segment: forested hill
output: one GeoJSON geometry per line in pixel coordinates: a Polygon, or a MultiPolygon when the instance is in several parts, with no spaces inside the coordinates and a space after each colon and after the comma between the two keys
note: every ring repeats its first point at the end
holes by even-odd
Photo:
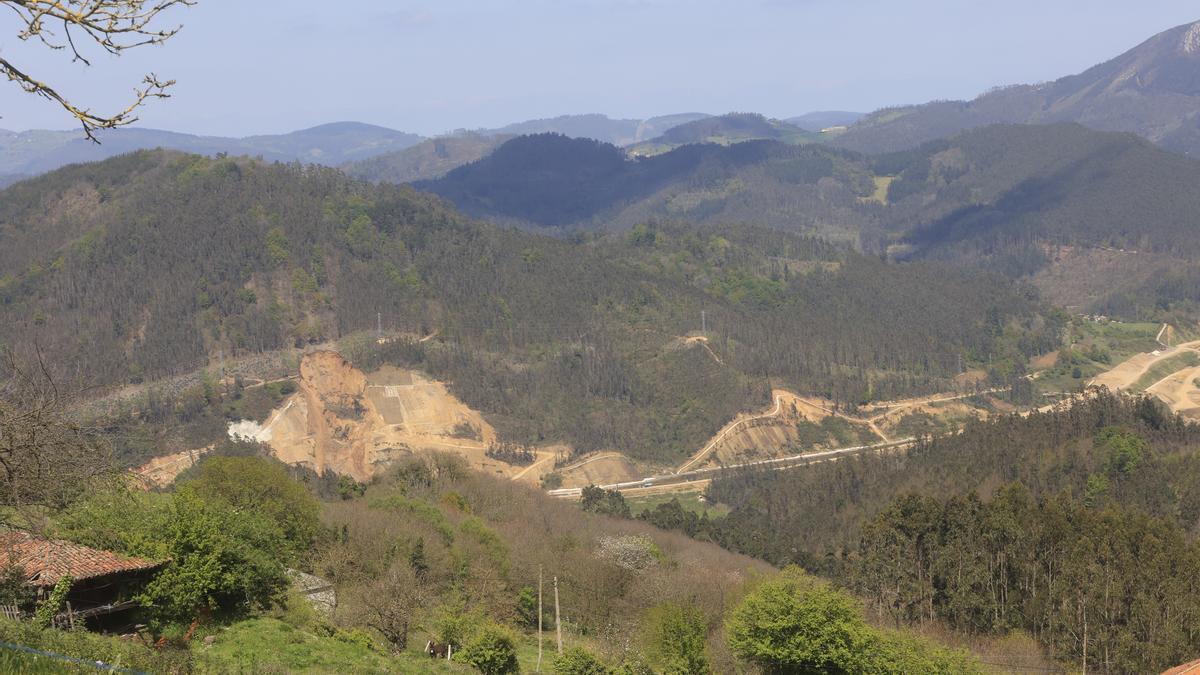
{"type": "Polygon", "coordinates": [[[708,497],[733,506],[729,516],[710,522],[688,517],[676,505],[661,507],[647,519],[779,563],[795,561],[838,577],[861,594],[882,617],[898,623],[941,624],[970,634],[1003,634],[1017,629],[1033,636],[1064,663],[1076,664],[1088,653],[1089,667],[1104,672],[1159,672],[1200,652],[1200,634],[1194,629],[1200,610],[1195,580],[1200,572],[1200,547],[1195,538],[1200,522],[1200,461],[1193,449],[1200,440],[1200,427],[1164,412],[1155,401],[1102,394],[1052,413],[1001,417],[969,424],[962,433],[924,441],[903,456],[866,456],[784,472],[745,472],[713,482],[708,497]]]}
{"type": "Polygon", "coordinates": [[[1035,277],[1041,288],[1065,304],[1140,317],[1155,306],[1143,300],[1160,288],[1195,288],[1194,273],[1182,283],[1167,276],[1181,272],[1180,262],[1200,259],[1195,214],[1200,212],[1200,162],[1169,152],[1131,134],[1099,132],[1074,124],[1050,125],[994,125],[928,144],[914,150],[869,158],[815,144],[794,146],[772,141],[749,141],[731,145],[691,144],[653,157],[631,158],[614,146],[548,135],[513,139],[489,157],[417,186],[441,194],[472,215],[556,231],[623,229],[651,219],[677,218],[704,224],[755,224],[856,244],[861,250],[906,259],[934,259],[995,270],[1014,278],[1035,277]],[[1061,247],[1119,253],[1121,274],[1048,273],[1061,247]]]}
{"type": "Polygon", "coordinates": [[[513,137],[504,135],[487,135],[469,133],[429,139],[408,148],[345,164],[341,168],[353,177],[371,181],[399,184],[439,178],[455,168],[482,159],[513,137]]]}
{"type": "Polygon", "coordinates": [[[660,153],[687,144],[707,143],[728,144],[752,140],[776,140],[796,144],[816,141],[818,136],[784,121],[772,119],[753,113],[732,113],[724,115],[695,120],[669,129],[661,135],[630,147],[630,153],[637,155],[648,155],[660,153]]]}
{"type": "Polygon", "coordinates": [[[375,327],[378,313],[387,332],[439,337],[386,356],[435,372],[515,440],[562,439],[581,449],[615,446],[643,456],[672,457],[689,453],[739,410],[766,406],[769,384],[829,395],[844,403],[945,388],[960,362],[1010,364],[1058,346],[1058,320],[1026,289],[991,276],[924,265],[892,265],[817,241],[750,228],[729,233],[665,224],[575,243],[470,221],[436,198],[408,188],[357,183],[336,170],[198,157],[155,150],[66,168],[0,192],[0,342],[28,352],[35,344],[69,382],[115,385],[206,367],[220,351],[227,357],[325,340],[375,327]],[[702,309],[708,316],[710,353],[680,338],[697,330],[702,309]]]}
{"type": "Polygon", "coordinates": [[[1135,132],[1169,149],[1186,154],[1200,154],[1200,21],[1160,33],[1128,52],[1084,72],[1047,83],[997,89],[970,101],[947,101],[881,110],[858,121],[848,132],[833,142],[840,147],[871,153],[891,152],[915,147],[930,140],[948,137],[965,130],[998,123],[1040,123],[1077,122],[1098,130],[1135,132]]]}
{"type": "Polygon", "coordinates": [[[552,135],[515,138],[481,161],[456,169],[440,180],[418,183],[416,187],[438,193],[473,215],[554,228],[628,227],[651,217],[681,218],[694,222],[754,223],[849,240],[878,219],[879,205],[861,203],[876,190],[868,167],[856,156],[814,145],[798,147],[772,141],[748,141],[731,145],[689,144],[653,157],[630,159],[616,146],[552,135]]]}
{"type": "Polygon", "coordinates": [[[954,251],[978,255],[1014,246],[1041,243],[1180,253],[1192,258],[1200,255],[1200,238],[1196,238],[1196,213],[1200,213],[1200,162],[1164,151],[1131,134],[1100,133],[1072,124],[1041,126],[997,125],[963,134],[949,141],[936,141],[912,152],[880,157],[876,162],[877,170],[898,176],[888,191],[897,223],[910,232],[903,239],[932,256],[954,251]]]}

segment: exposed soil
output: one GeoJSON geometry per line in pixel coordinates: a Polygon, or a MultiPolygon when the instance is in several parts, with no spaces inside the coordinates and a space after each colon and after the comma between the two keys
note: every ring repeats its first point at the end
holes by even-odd
{"type": "Polygon", "coordinates": [[[334,351],[320,351],[307,354],[300,363],[299,391],[265,424],[262,438],[281,461],[308,466],[321,473],[329,469],[365,482],[401,458],[419,451],[435,450],[450,451],[464,456],[474,468],[506,475],[514,474],[521,469],[486,457],[486,449],[496,441],[496,432],[482,417],[448,392],[442,383],[429,379],[419,372],[388,367],[367,376],[334,351]]]}
{"type": "Polygon", "coordinates": [[[1196,350],[1200,345],[1200,341],[1196,341],[1147,353],[1138,354],[1094,378],[1088,385],[1105,386],[1112,390],[1118,390],[1130,388],[1149,370],[1159,362],[1177,355],[1183,350],[1188,349],[1196,350]]]}
{"type": "Polygon", "coordinates": [[[567,488],[611,484],[635,480],[647,474],[627,457],[617,452],[603,452],[590,455],[557,470],[563,479],[562,487],[567,488]]]}
{"type": "Polygon", "coordinates": [[[212,445],[204,448],[183,451],[154,458],[132,472],[139,485],[146,489],[161,488],[170,485],[180,473],[195,465],[200,459],[211,450],[212,445]]]}
{"type": "Polygon", "coordinates": [[[1191,367],[1176,372],[1151,386],[1147,391],[1165,402],[1173,412],[1194,420],[1200,420],[1200,387],[1196,384],[1200,376],[1200,367],[1191,367]]]}

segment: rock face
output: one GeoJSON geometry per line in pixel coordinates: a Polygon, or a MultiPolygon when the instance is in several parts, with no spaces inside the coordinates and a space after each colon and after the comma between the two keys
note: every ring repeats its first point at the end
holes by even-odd
{"type": "Polygon", "coordinates": [[[879,111],[861,120],[833,144],[864,152],[887,152],[907,149],[972,128],[997,123],[1041,124],[1073,121],[1099,130],[1132,132],[1183,154],[1200,155],[1200,21],[1165,31],[1120,56],[1075,75],[1044,84],[1009,87],[993,91],[968,102],[952,101],[879,111]]]}
{"type": "Polygon", "coordinates": [[[300,366],[299,390],[271,415],[258,435],[281,461],[310,467],[320,473],[331,471],[366,482],[401,458],[420,451],[452,452],[464,456],[472,466],[505,474],[516,471],[513,467],[488,458],[485,451],[496,442],[496,432],[481,416],[450,394],[444,385],[415,371],[386,367],[367,376],[335,351],[316,351],[303,356],[300,366]]]}
{"type": "Polygon", "coordinates": [[[337,598],[336,591],[332,583],[322,578],[294,569],[288,569],[287,573],[292,583],[293,588],[305,598],[313,608],[325,618],[332,618],[333,614],[337,607],[337,598]]]}

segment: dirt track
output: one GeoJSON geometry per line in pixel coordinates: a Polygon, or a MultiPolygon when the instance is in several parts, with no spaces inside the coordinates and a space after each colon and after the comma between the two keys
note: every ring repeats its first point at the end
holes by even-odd
{"type": "Polygon", "coordinates": [[[1197,384],[1200,379],[1200,365],[1178,371],[1157,382],[1150,387],[1146,391],[1164,401],[1173,412],[1194,420],[1200,419],[1200,388],[1197,384]]]}
{"type": "Polygon", "coordinates": [[[1161,361],[1177,355],[1186,350],[1196,351],[1200,346],[1200,341],[1193,341],[1173,347],[1169,347],[1149,353],[1138,354],[1125,361],[1106,372],[1099,375],[1089,382],[1089,386],[1105,386],[1114,391],[1131,388],[1148,371],[1161,361]]]}

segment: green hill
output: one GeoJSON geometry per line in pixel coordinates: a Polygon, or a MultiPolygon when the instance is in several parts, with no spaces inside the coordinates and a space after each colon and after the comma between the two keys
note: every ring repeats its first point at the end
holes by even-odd
{"type": "Polygon", "coordinates": [[[1031,278],[1054,300],[1079,308],[1145,319],[1154,313],[1153,293],[1167,292],[1169,305],[1184,307],[1197,274],[1189,270],[1200,255],[1193,232],[1200,201],[1192,187],[1200,178],[1200,164],[1129,134],[1098,132],[1073,124],[1050,125],[994,125],[898,153],[869,157],[814,144],[793,146],[773,141],[747,141],[731,145],[689,144],[654,157],[630,158],[614,146],[550,136],[515,138],[489,157],[418,186],[442,195],[472,215],[554,231],[624,229],[652,219],[678,219],[707,224],[753,224],[855,243],[859,249],[904,260],[930,259],[991,269],[1015,278],[1031,278]],[[1058,264],[1069,253],[1069,264],[1058,264]]]}
{"type": "Polygon", "coordinates": [[[1058,345],[1057,320],[1025,289],[991,276],[922,264],[897,266],[810,239],[752,228],[730,231],[664,224],[573,242],[470,221],[434,197],[403,187],[357,183],[335,170],[144,151],[91,165],[73,166],[12,187],[0,198],[0,341],[27,355],[36,345],[64,379],[92,386],[134,383],[207,367],[219,352],[229,357],[324,341],[375,328],[379,316],[388,332],[440,336],[435,342],[397,346],[377,358],[420,367],[453,384],[456,394],[486,413],[514,441],[562,440],[582,451],[614,446],[637,456],[668,461],[691,452],[738,411],[766,406],[771,383],[827,395],[849,405],[868,399],[945,388],[960,361],[1018,361],[1058,345]],[[715,361],[702,349],[680,348],[680,338],[696,331],[702,309],[707,315],[715,361]]]}
{"type": "Polygon", "coordinates": [[[791,144],[799,144],[814,141],[817,137],[813,134],[784,121],[770,119],[760,114],[748,113],[731,113],[725,115],[700,119],[673,127],[659,136],[628,147],[630,153],[636,156],[648,156],[661,153],[687,144],[708,143],[726,145],[751,140],[776,140],[791,144]]]}
{"type": "Polygon", "coordinates": [[[343,170],[352,177],[375,182],[385,182],[399,184],[439,178],[455,168],[484,158],[513,137],[505,135],[487,136],[469,133],[425,140],[411,147],[343,165],[343,170]]]}

